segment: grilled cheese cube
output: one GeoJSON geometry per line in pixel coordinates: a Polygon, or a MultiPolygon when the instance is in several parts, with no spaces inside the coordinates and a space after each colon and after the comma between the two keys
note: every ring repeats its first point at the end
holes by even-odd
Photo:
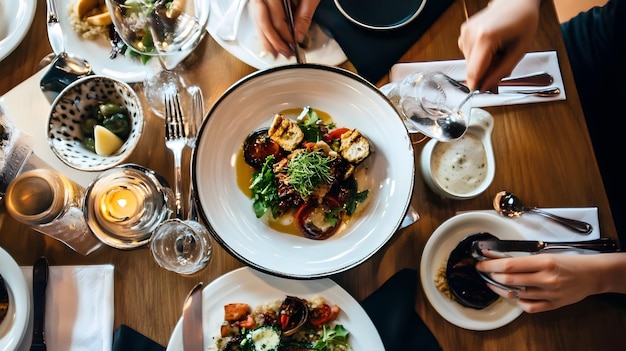
{"type": "Polygon", "coordinates": [[[352,129],[352,130],[341,135],[340,153],[343,158],[349,162],[354,163],[358,163],[365,159],[370,153],[370,145],[368,140],[356,129],[352,129]]]}
{"type": "Polygon", "coordinates": [[[287,151],[292,151],[297,148],[305,136],[298,125],[281,114],[276,114],[268,132],[270,139],[279,144],[284,149],[287,151]]]}

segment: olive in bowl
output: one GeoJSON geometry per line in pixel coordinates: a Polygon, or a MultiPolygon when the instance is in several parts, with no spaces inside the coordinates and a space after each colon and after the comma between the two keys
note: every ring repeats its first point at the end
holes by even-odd
{"type": "Polygon", "coordinates": [[[132,152],[139,141],[144,124],[144,115],[141,102],[135,91],[127,84],[118,80],[102,76],[88,76],[71,83],[59,94],[53,102],[48,120],[48,143],[54,154],[68,166],[83,171],[102,171],[116,166],[124,162],[132,152]]]}

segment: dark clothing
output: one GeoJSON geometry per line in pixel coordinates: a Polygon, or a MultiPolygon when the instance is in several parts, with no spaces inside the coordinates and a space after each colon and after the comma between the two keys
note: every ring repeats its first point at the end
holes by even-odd
{"type": "Polygon", "coordinates": [[[626,134],[626,60],[624,54],[626,47],[626,0],[610,0],[605,6],[593,8],[560,25],[571,64],[577,88],[596,156],[603,180],[622,247],[626,247],[626,229],[625,225],[626,207],[624,203],[626,199],[626,177],[621,173],[623,168],[626,134]]]}

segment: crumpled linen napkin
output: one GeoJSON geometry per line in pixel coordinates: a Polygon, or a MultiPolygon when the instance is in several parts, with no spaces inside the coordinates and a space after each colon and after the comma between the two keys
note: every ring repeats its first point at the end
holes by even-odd
{"type": "MultiPolygon", "coordinates": [[[[550,87],[559,87],[562,93],[555,97],[539,97],[530,95],[514,94],[505,93],[517,90],[535,90],[549,87],[499,87],[500,94],[479,94],[472,97],[471,101],[472,107],[479,107],[498,106],[566,100],[566,95],[556,51],[548,51],[546,52],[535,52],[527,53],[520,61],[511,73],[511,76],[516,76],[545,71],[553,76],[554,81],[550,87]]],[[[445,61],[436,61],[405,63],[398,63],[392,66],[390,70],[390,82],[399,81],[411,73],[423,71],[439,71],[446,74],[454,79],[461,80],[465,80],[466,76],[466,60],[447,60],[445,61]]]]}
{"type": "Polygon", "coordinates": [[[315,12],[314,20],[332,36],[344,52],[359,74],[375,85],[398,60],[439,17],[449,6],[455,0],[431,0],[427,2],[419,15],[411,22],[397,29],[376,31],[363,28],[351,22],[342,15],[335,5],[333,0],[321,0],[315,12]]]}
{"type": "MultiPolygon", "coordinates": [[[[580,208],[541,208],[539,209],[563,217],[584,221],[592,225],[593,231],[588,235],[583,235],[571,230],[552,220],[537,214],[529,213],[524,213],[520,217],[506,218],[518,230],[525,240],[539,240],[548,242],[553,241],[574,241],[593,240],[601,237],[597,207],[582,207],[580,208]]],[[[484,210],[483,212],[487,213],[493,216],[504,218],[494,210],[484,210]]]]}
{"type": "MultiPolygon", "coordinates": [[[[90,265],[88,266],[50,266],[46,298],[45,329],[46,342],[48,351],[76,351],[111,350],[113,337],[114,267],[110,265],[90,265]]],[[[32,325],[32,310],[31,321],[19,351],[28,351],[31,343],[32,325]]],[[[29,287],[32,299],[32,266],[21,267],[29,287]]]]}
{"type": "Polygon", "coordinates": [[[360,303],[373,322],[379,333],[386,350],[393,351],[399,350],[416,351],[432,351],[441,350],[439,343],[415,310],[415,300],[417,288],[417,278],[418,274],[416,270],[407,268],[397,272],[379,288],[360,303]]]}

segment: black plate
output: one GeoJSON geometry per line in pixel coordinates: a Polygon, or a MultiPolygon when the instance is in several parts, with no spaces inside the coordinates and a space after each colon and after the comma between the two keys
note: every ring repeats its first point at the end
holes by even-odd
{"type": "Polygon", "coordinates": [[[391,29],[400,27],[412,21],[422,10],[427,0],[418,0],[414,1],[408,0],[335,0],[335,4],[341,13],[351,21],[361,26],[371,29],[391,29]]]}

